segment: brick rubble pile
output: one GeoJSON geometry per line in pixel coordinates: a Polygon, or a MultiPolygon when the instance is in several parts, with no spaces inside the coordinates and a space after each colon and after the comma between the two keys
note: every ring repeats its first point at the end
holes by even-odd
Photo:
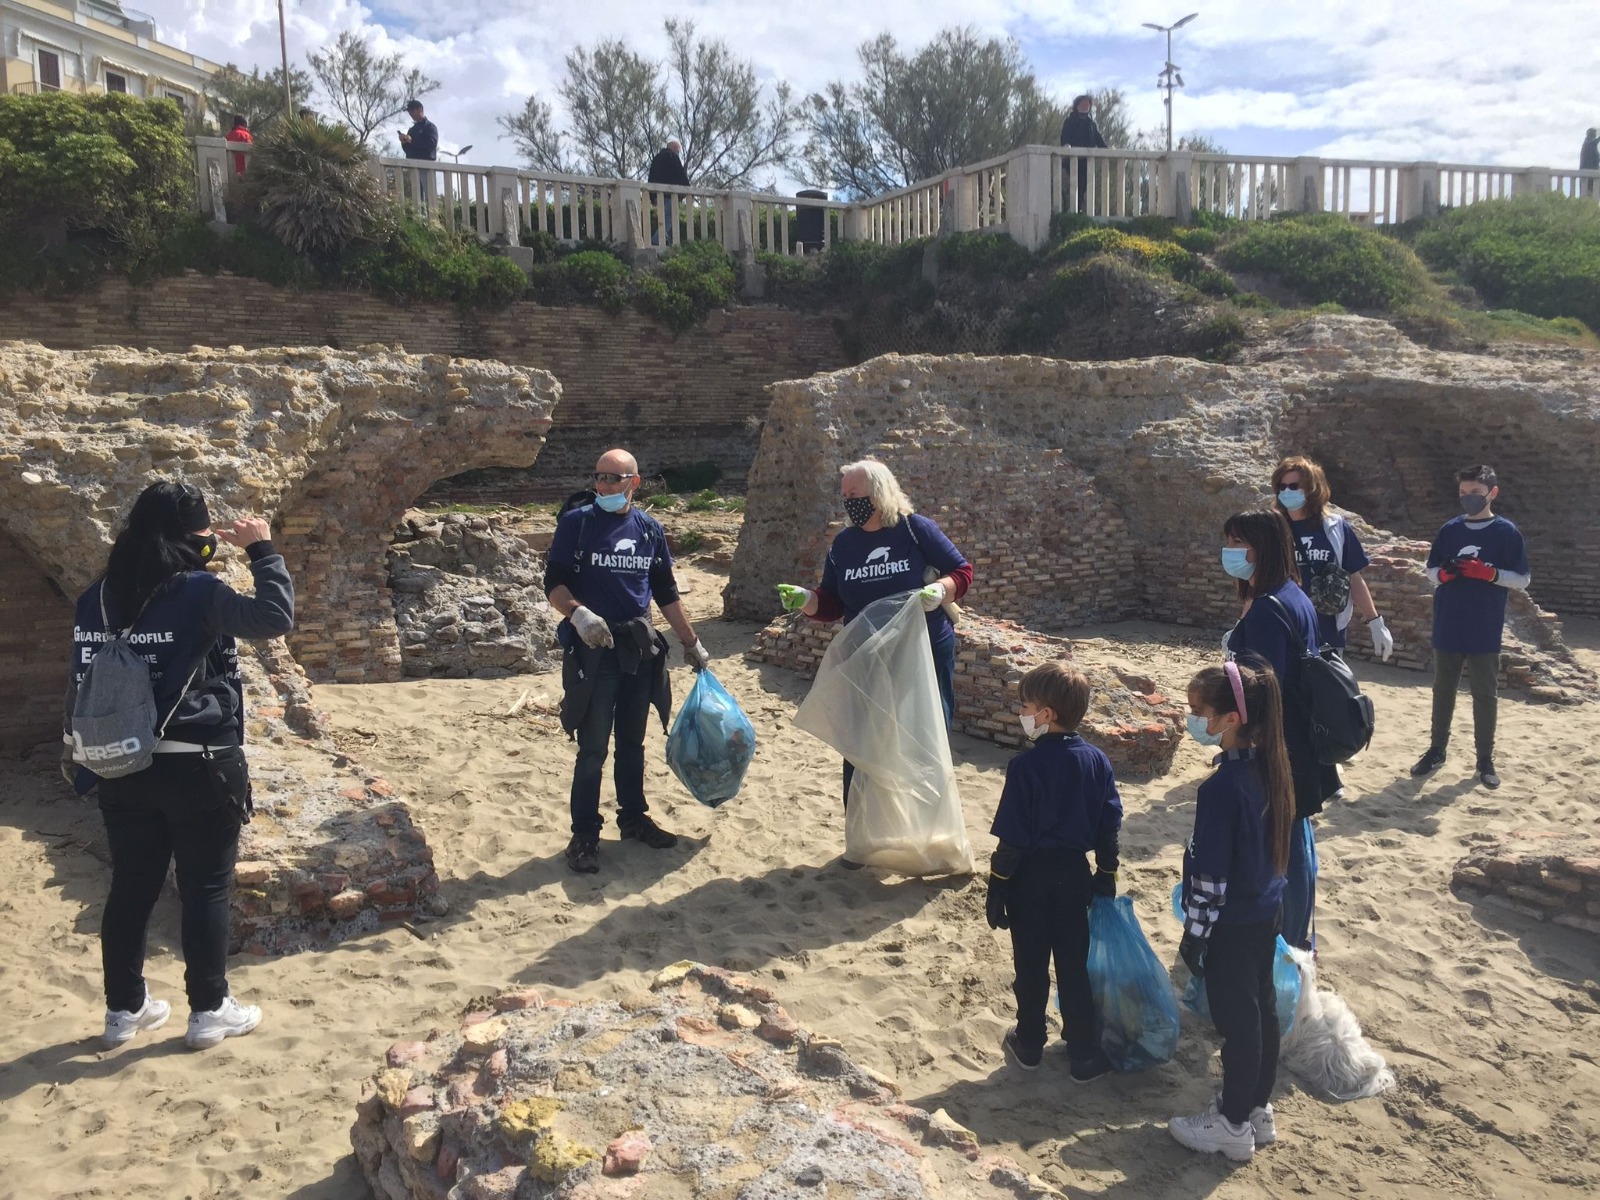
{"type": "Polygon", "coordinates": [[[1453,881],[1455,888],[1524,915],[1600,936],[1600,836],[1575,831],[1519,831],[1491,841],[1463,858],[1454,869],[1453,881]]]}

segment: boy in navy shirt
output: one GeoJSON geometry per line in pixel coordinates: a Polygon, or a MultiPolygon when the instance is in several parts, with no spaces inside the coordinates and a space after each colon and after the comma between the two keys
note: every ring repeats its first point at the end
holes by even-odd
{"type": "Polygon", "coordinates": [[[1432,644],[1435,670],[1430,747],[1410,771],[1413,776],[1429,775],[1444,763],[1460,678],[1464,667],[1469,676],[1472,695],[1478,778],[1489,790],[1501,786],[1493,762],[1497,706],[1497,676],[1509,589],[1526,590],[1531,579],[1524,537],[1512,522],[1493,513],[1490,506],[1500,493],[1494,469],[1481,464],[1458,472],[1458,495],[1465,514],[1444,525],[1434,539],[1427,562],[1428,579],[1435,584],[1432,644]]]}
{"type": "Polygon", "coordinates": [[[1018,1023],[1003,1039],[1004,1053],[1026,1071],[1039,1067],[1045,1043],[1050,961],[1054,958],[1072,1079],[1083,1083],[1113,1070],[1101,1048],[1087,969],[1089,941],[1088,908],[1094,895],[1114,896],[1122,807],[1109,758],[1075,733],[1089,705],[1089,685],[1082,673],[1062,663],[1049,663],[1030,670],[1020,681],[1021,719],[1024,734],[1036,744],[1011,760],[991,832],[1000,840],[991,864],[985,913],[991,928],[1011,930],[1018,1023]],[[1086,855],[1095,852],[1096,871],[1091,879],[1086,855]]]}

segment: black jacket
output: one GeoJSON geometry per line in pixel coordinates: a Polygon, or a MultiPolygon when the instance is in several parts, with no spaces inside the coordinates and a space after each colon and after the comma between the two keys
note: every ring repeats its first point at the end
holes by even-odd
{"type": "Polygon", "coordinates": [[[1064,147],[1087,148],[1108,148],[1091,114],[1075,110],[1068,115],[1063,124],[1059,143],[1064,147]]]}
{"type": "MultiPolygon", "coordinates": [[[[648,670],[652,673],[651,704],[657,711],[666,730],[671,710],[671,682],[667,668],[669,647],[664,636],[651,625],[648,615],[623,624],[611,626],[619,668],[626,675],[648,670]]],[[[592,701],[599,656],[607,651],[592,648],[574,635],[562,639],[564,650],[562,670],[563,695],[560,708],[560,722],[571,740],[586,715],[592,701]]]]}
{"type": "Polygon", "coordinates": [[[1581,170],[1591,170],[1600,169],[1600,140],[1587,137],[1581,146],[1579,168],[1581,170]]]}
{"type": "Polygon", "coordinates": [[[684,186],[690,186],[690,180],[679,155],[669,148],[664,148],[652,158],[647,177],[647,182],[684,186]]]}
{"type": "Polygon", "coordinates": [[[437,160],[438,132],[433,122],[424,117],[416,122],[409,131],[410,142],[403,145],[404,156],[409,159],[428,160],[437,160]]]}

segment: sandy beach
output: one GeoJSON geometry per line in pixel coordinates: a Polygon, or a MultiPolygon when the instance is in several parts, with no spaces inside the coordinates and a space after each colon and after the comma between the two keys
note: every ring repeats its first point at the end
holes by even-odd
{"type": "MultiPolygon", "coordinates": [[[[608,821],[598,877],[571,875],[562,861],[572,749],[555,725],[556,676],[316,688],[342,747],[401,788],[435,852],[449,915],[286,958],[234,960],[232,988],[266,1010],[257,1033],[200,1055],[185,1051],[176,897],[163,898],[152,933],[148,973],[154,992],[175,1002],[171,1024],[117,1052],[102,1053],[98,928],[108,877],[103,833],[94,807],[65,795],[50,755],[0,767],[0,938],[0,1197],[360,1197],[366,1192],[348,1142],[358,1091],[391,1042],[452,1024],[472,998],[521,984],[576,999],[634,992],[661,966],[686,957],[747,972],[774,987],[797,1020],[842,1042],[854,1058],[898,1078],[909,1102],[950,1114],[1072,1196],[1164,1198],[1322,1196],[1551,1198],[1595,1195],[1600,1184],[1600,945],[1594,938],[1464,902],[1448,889],[1452,865],[1483,838],[1519,828],[1600,828],[1600,706],[1556,708],[1502,698],[1499,764],[1506,786],[1490,794],[1469,781],[1470,705],[1461,704],[1451,762],[1421,784],[1405,773],[1427,742],[1429,680],[1413,671],[1360,667],[1380,712],[1374,745],[1345,772],[1349,795],[1320,819],[1322,980],[1346,997],[1399,1078],[1387,1095],[1338,1106],[1280,1078],[1278,1144],[1238,1170],[1180,1149],[1162,1128],[1170,1115],[1204,1108],[1218,1077],[1215,1034],[1188,1017],[1178,1059],[1154,1071],[1074,1088],[1061,1061],[1026,1077],[1004,1065],[998,1043],[1012,1019],[1010,944],[983,924],[981,885],[967,879],[912,881],[838,868],[843,826],[836,757],[790,724],[806,685],[788,673],[743,662],[756,628],[718,621],[720,576],[689,570],[690,602],[720,677],[755,721],[762,744],[740,797],[716,812],[695,804],[668,772],[659,724],[648,734],[648,784],[655,816],[684,839],[670,852],[619,844],[608,821]],[[517,717],[503,716],[525,690],[533,694],[517,717]]],[[[1207,757],[1191,743],[1165,778],[1125,782],[1124,883],[1159,954],[1173,958],[1179,929],[1166,910],[1207,757]]],[[[1079,657],[1132,664],[1176,693],[1216,646],[1211,632],[1129,623],[1083,631],[1079,657]]],[[[970,840],[985,863],[1007,752],[961,736],[953,740],[970,840]]],[[[1570,622],[1568,640],[1600,665],[1600,623],[1570,622]]],[[[674,668],[680,698],[690,673],[674,668]]]]}

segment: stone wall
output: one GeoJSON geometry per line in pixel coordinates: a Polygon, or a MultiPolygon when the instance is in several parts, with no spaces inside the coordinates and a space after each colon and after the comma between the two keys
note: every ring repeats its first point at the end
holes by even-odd
{"type": "MultiPolygon", "coordinates": [[[[1022,674],[1043,662],[1073,659],[1069,641],[1039,634],[1010,621],[999,621],[967,615],[959,622],[953,730],[1019,749],[1026,744],[1020,730],[1018,688],[1022,674]]],[[[1090,709],[1079,730],[1085,738],[1105,751],[1120,775],[1131,777],[1165,773],[1183,736],[1186,704],[1161,694],[1152,680],[1092,664],[1079,664],[1092,685],[1090,709]]],[[[779,619],[762,630],[746,657],[752,661],[784,667],[812,679],[840,625],[818,623],[799,615],[779,619]]]]}
{"type": "Polygon", "coordinates": [[[114,279],[88,294],[56,299],[27,296],[0,300],[0,325],[9,337],[32,338],[59,350],[121,344],[178,353],[193,346],[230,347],[402,345],[412,353],[486,359],[549,371],[563,382],[562,403],[546,447],[534,467],[492,472],[476,484],[447,486],[437,494],[463,499],[510,502],[560,498],[573,490],[603,449],[620,442],[634,449],[648,472],[705,461],[718,462],[732,487],[741,483],[756,448],[755,426],[766,412],[768,384],[848,363],[831,318],[773,307],[745,307],[711,314],[704,323],[679,336],[631,309],[615,316],[590,307],[552,308],[524,302],[493,312],[433,304],[397,305],[366,293],[286,290],[250,279],[189,274],[138,287],[114,279]]]}
{"type": "Polygon", "coordinates": [[[62,725],[61,699],[65,692],[74,608],[63,591],[19,544],[0,529],[0,664],[0,755],[18,754],[42,741],[59,738],[62,725]]]}
{"type": "Polygon", "coordinates": [[[1463,858],[1454,869],[1453,882],[1457,888],[1524,915],[1600,936],[1600,838],[1590,833],[1566,831],[1520,831],[1492,841],[1463,858]]]}

